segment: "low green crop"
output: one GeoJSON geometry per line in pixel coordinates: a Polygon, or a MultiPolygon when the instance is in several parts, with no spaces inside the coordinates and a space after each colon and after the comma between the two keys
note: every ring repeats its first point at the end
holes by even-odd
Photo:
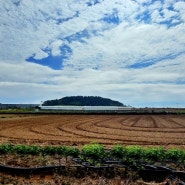
{"type": "Polygon", "coordinates": [[[87,161],[94,165],[101,164],[107,159],[115,159],[124,162],[132,163],[133,164],[137,162],[143,162],[152,163],[157,161],[161,162],[165,162],[169,161],[173,162],[177,162],[183,165],[185,164],[185,150],[181,149],[168,149],[168,150],[163,147],[148,147],[134,146],[130,146],[114,145],[111,149],[107,151],[103,145],[97,143],[87,144],[83,146],[80,151],[77,147],[69,146],[48,146],[24,145],[22,144],[16,145],[10,143],[6,144],[0,144],[0,155],[7,154],[36,155],[43,155],[41,156],[50,155],[57,155],[65,157],[67,161],[68,156],[75,157],[81,157],[83,161],[87,161]]]}
{"type": "Polygon", "coordinates": [[[126,152],[126,157],[129,158],[135,159],[136,160],[140,159],[143,155],[143,151],[141,147],[139,146],[128,146],[127,145],[126,150],[125,154],[126,152]]]}
{"type": "Polygon", "coordinates": [[[166,159],[171,161],[175,161],[183,163],[185,163],[185,151],[184,150],[176,149],[169,149],[166,153],[166,159]]]}
{"type": "Polygon", "coordinates": [[[80,153],[80,150],[78,148],[69,146],[59,146],[57,149],[57,154],[60,155],[64,156],[66,159],[67,162],[67,157],[69,156],[74,157],[78,157],[80,153]]]}
{"type": "Polygon", "coordinates": [[[94,143],[96,144],[84,145],[82,149],[81,154],[84,160],[86,160],[93,164],[97,163],[101,163],[102,161],[106,156],[106,154],[104,146],[100,144],[94,143]]]}
{"type": "Polygon", "coordinates": [[[40,148],[38,146],[32,145],[24,145],[20,144],[15,146],[14,147],[13,149],[14,153],[21,154],[25,155],[26,154],[38,155],[40,152],[40,148]]]}
{"type": "Polygon", "coordinates": [[[55,155],[57,152],[57,147],[53,146],[46,146],[41,148],[41,152],[43,156],[46,155],[55,155]]]}
{"type": "Polygon", "coordinates": [[[15,147],[11,144],[0,144],[0,154],[5,154],[12,153],[14,148],[15,147]]]}
{"type": "Polygon", "coordinates": [[[162,161],[166,160],[166,149],[165,151],[164,147],[150,147],[152,148],[148,147],[150,148],[143,148],[143,157],[145,160],[146,161],[153,162],[158,161],[162,161]]]}
{"type": "Polygon", "coordinates": [[[113,146],[110,152],[111,152],[111,157],[115,158],[116,159],[123,159],[125,156],[126,152],[126,148],[121,145],[117,145],[113,146]]]}

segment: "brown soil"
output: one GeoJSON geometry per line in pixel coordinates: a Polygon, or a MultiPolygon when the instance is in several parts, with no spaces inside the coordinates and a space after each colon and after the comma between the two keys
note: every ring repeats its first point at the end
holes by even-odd
{"type": "MultiPolygon", "coordinates": [[[[104,144],[106,147],[110,147],[116,144],[129,145],[156,146],[163,146],[167,148],[173,147],[185,149],[185,115],[46,115],[0,114],[0,143],[28,144],[49,145],[73,145],[81,147],[84,144],[97,141],[96,142],[104,144]]],[[[108,185],[137,184],[148,184],[140,180],[134,181],[134,176],[115,177],[116,178],[108,179],[94,174],[81,178],[74,177],[73,175],[61,175],[57,174],[47,175],[37,175],[26,177],[7,175],[0,171],[0,184],[17,184],[21,185],[32,184],[49,184],[74,185],[78,184],[87,185],[93,185],[104,184],[108,185]]],[[[31,167],[53,165],[59,165],[63,164],[70,165],[74,163],[69,159],[66,163],[66,160],[57,156],[45,156],[44,158],[41,156],[35,156],[27,155],[29,156],[17,155],[0,155],[0,164],[4,164],[19,167],[31,167]]],[[[167,184],[166,181],[162,184],[167,184]]]]}
{"type": "Polygon", "coordinates": [[[133,177],[122,178],[118,176],[112,179],[110,179],[103,177],[95,175],[89,176],[87,176],[83,178],[78,178],[71,176],[63,176],[56,174],[52,176],[48,175],[44,175],[40,176],[41,175],[30,177],[32,178],[18,177],[14,176],[14,177],[10,175],[6,175],[6,177],[2,174],[0,172],[0,182],[1,184],[10,185],[177,185],[179,184],[178,181],[174,182],[169,181],[168,179],[163,182],[159,183],[151,182],[145,182],[141,180],[134,181],[132,178],[133,177]]]}
{"type": "Polygon", "coordinates": [[[185,148],[185,115],[43,115],[0,115],[0,142],[3,143],[11,142],[15,143],[47,145],[47,144],[60,145],[75,145],[79,146],[86,143],[94,142],[94,141],[110,146],[117,144],[130,145],[157,146],[161,145],[167,147],[185,148]]]}

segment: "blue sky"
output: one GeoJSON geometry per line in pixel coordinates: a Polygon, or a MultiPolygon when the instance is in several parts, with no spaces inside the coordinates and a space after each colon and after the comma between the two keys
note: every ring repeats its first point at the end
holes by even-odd
{"type": "Polygon", "coordinates": [[[57,99],[66,96],[78,95],[91,96],[100,96],[117,100],[127,105],[131,105],[137,107],[185,107],[185,11],[185,0],[163,0],[159,1],[149,0],[37,0],[7,0],[0,3],[0,103],[38,103],[50,99],[57,99]]]}

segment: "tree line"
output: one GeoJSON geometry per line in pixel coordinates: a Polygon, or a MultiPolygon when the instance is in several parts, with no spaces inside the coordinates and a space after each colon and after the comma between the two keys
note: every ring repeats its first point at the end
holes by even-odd
{"type": "Polygon", "coordinates": [[[70,96],[68,97],[64,97],[60,99],[50,100],[44,101],[43,105],[46,106],[63,105],[80,106],[125,106],[125,105],[118,101],[112,100],[108,98],[104,98],[97,96],[70,96]]]}

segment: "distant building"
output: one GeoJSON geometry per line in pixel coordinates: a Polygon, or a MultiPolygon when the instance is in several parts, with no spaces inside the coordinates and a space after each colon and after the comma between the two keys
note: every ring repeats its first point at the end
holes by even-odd
{"type": "Polygon", "coordinates": [[[132,110],[132,107],[116,106],[45,106],[39,105],[40,109],[45,110],[57,110],[78,111],[128,111],[132,110]]]}

